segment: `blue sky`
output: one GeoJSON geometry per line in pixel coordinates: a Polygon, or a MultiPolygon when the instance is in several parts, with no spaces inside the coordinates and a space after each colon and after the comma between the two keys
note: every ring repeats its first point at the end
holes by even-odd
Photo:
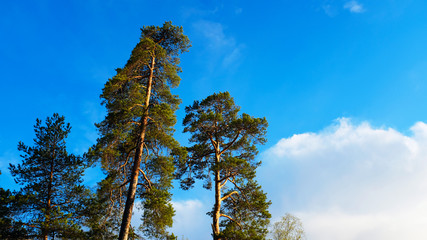
{"type": "MultiPolygon", "coordinates": [[[[260,170],[259,179],[273,201],[272,210],[274,220],[289,211],[303,219],[309,239],[401,239],[411,233],[416,233],[411,239],[426,239],[427,232],[418,227],[427,224],[421,213],[427,212],[426,186],[422,184],[426,159],[425,131],[427,92],[427,2],[420,0],[349,1],[345,0],[271,1],[146,1],[142,0],[108,1],[6,1],[0,4],[0,67],[2,83],[0,130],[0,179],[2,187],[14,187],[7,168],[9,162],[19,163],[18,140],[32,145],[34,119],[44,119],[56,112],[63,114],[73,127],[68,143],[69,151],[80,154],[95,142],[97,135],[94,123],[102,120],[105,113],[99,98],[103,85],[114,73],[114,69],[124,65],[139,38],[140,28],[145,25],[160,25],[166,20],[182,26],[192,42],[192,48],[182,56],[182,83],[174,92],[182,98],[183,104],[178,112],[177,139],[185,145],[187,136],[181,133],[184,107],[215,92],[229,91],[243,111],[257,117],[265,116],[269,122],[268,143],[260,148],[260,158],[264,163],[260,170]],[[376,202],[389,202],[394,193],[408,196],[395,204],[381,205],[376,202]],[[389,229],[401,222],[410,223],[409,218],[416,222],[394,232],[389,229]],[[348,187],[360,196],[372,196],[366,199],[349,198],[348,187]],[[280,194],[274,187],[278,181],[283,182],[280,194]],[[381,212],[372,206],[386,206],[381,212]],[[344,231],[332,230],[339,225],[344,231]],[[418,207],[403,209],[401,205],[418,207]],[[314,147],[320,140],[322,147],[314,147]]],[[[189,192],[174,191],[174,203],[177,209],[176,232],[192,239],[202,239],[209,234],[209,226],[196,232],[190,223],[198,215],[199,223],[210,222],[203,212],[209,211],[210,192],[196,189],[189,192]]],[[[96,179],[95,172],[87,175],[88,183],[96,179]]]]}

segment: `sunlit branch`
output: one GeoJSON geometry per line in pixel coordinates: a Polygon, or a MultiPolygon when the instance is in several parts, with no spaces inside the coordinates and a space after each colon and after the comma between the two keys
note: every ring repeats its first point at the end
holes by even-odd
{"type": "Polygon", "coordinates": [[[242,228],[241,224],[237,221],[229,216],[224,214],[220,214],[220,217],[225,217],[236,223],[240,228],[242,228]]]}
{"type": "Polygon", "coordinates": [[[223,201],[230,197],[234,194],[238,194],[236,195],[240,194],[236,191],[233,191],[231,192],[223,197],[222,196],[221,201],[223,201]]]}

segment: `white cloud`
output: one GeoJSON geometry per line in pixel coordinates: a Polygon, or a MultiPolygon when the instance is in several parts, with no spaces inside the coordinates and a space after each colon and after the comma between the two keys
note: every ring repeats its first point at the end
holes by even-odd
{"type": "Polygon", "coordinates": [[[402,211],[390,214],[349,214],[342,210],[335,209],[322,212],[300,213],[299,215],[302,219],[305,229],[307,233],[308,239],[321,240],[355,240],[359,239],[368,240],[373,240],[384,239],[391,240],[404,239],[419,240],[426,239],[427,233],[425,226],[427,222],[427,218],[425,214],[427,211],[427,204],[414,206],[406,211],[402,211]]]}
{"type": "Polygon", "coordinates": [[[363,5],[358,2],[353,0],[354,1],[349,1],[344,4],[344,9],[348,9],[350,12],[357,13],[361,13],[365,11],[364,7],[363,6],[363,5]]]}
{"type": "Polygon", "coordinates": [[[210,218],[206,214],[210,209],[211,207],[199,200],[191,200],[175,201],[172,203],[175,210],[175,214],[173,227],[171,230],[180,240],[183,235],[186,238],[195,240],[200,239],[210,239],[211,227],[210,218]]]}
{"type": "Polygon", "coordinates": [[[411,129],[412,134],[407,136],[391,128],[374,128],[369,123],[354,124],[348,119],[339,119],[337,123],[318,133],[302,133],[281,140],[262,155],[264,165],[259,169],[259,179],[273,203],[271,211],[276,219],[286,212],[292,212],[302,219],[309,239],[316,240],[389,239],[427,239],[427,158],[427,125],[419,121],[411,129]]]}

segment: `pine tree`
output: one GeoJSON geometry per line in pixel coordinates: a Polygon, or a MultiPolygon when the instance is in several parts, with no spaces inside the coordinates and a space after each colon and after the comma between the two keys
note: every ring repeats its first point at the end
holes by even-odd
{"type": "Polygon", "coordinates": [[[240,108],[236,106],[233,99],[228,92],[211,95],[201,101],[195,101],[193,105],[186,107],[186,116],[183,123],[185,127],[183,131],[191,133],[190,142],[195,143],[190,147],[176,151],[176,164],[178,165],[177,178],[181,179],[181,187],[187,189],[191,187],[197,178],[205,180],[204,188],[211,189],[213,184],[215,195],[213,210],[208,213],[212,218],[213,239],[264,239],[267,233],[267,226],[269,222],[270,215],[268,211],[269,201],[267,201],[266,195],[255,180],[256,169],[261,163],[254,159],[257,153],[256,144],[262,144],[266,141],[264,137],[266,133],[267,122],[265,118],[254,118],[246,114],[238,115],[240,108]]]}
{"type": "Polygon", "coordinates": [[[86,193],[86,189],[82,184],[82,176],[85,169],[82,158],[67,152],[65,141],[71,129],[70,123],[65,123],[64,117],[54,113],[53,117],[47,117],[44,127],[38,118],[34,127],[36,136],[33,147],[26,146],[23,142],[19,142],[18,149],[24,153],[21,156],[23,159],[21,164],[14,165],[10,164],[10,170],[15,182],[23,186],[16,195],[17,200],[19,198],[21,203],[19,207],[15,209],[13,215],[14,221],[22,223],[31,235],[26,237],[47,239],[50,237],[71,238],[79,236],[81,232],[80,224],[83,218],[84,205],[80,204],[86,193]]]}
{"type": "Polygon", "coordinates": [[[176,148],[179,144],[173,137],[173,127],[176,122],[175,112],[180,102],[179,97],[171,93],[170,88],[177,87],[180,81],[178,74],[181,70],[179,66],[179,55],[188,50],[190,44],[181,27],[172,26],[171,22],[165,22],[162,27],[152,26],[146,26],[141,29],[141,37],[124,68],[117,70],[117,74],[106,83],[101,96],[107,109],[107,117],[97,125],[101,136],[93,150],[96,156],[100,158],[107,177],[100,185],[99,195],[109,200],[109,211],[106,218],[114,218],[121,223],[119,239],[128,239],[129,232],[133,229],[130,225],[135,197],[141,199],[141,205],[144,213],[142,217],[143,222],[141,229],[146,236],[158,238],[164,238],[168,236],[167,227],[171,226],[174,213],[171,203],[171,195],[169,191],[172,186],[174,168],[173,159],[169,156],[170,149],[176,148]],[[123,212],[122,220],[116,217],[114,211],[123,212]]]}

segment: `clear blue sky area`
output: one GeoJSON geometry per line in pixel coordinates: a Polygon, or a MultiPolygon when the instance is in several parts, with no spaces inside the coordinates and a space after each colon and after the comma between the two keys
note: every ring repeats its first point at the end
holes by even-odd
{"type": "Polygon", "coordinates": [[[96,141],[97,135],[94,123],[102,120],[105,113],[99,97],[105,81],[114,75],[115,69],[124,65],[139,39],[140,28],[145,25],[160,25],[167,20],[181,26],[192,42],[192,48],[182,56],[181,65],[183,69],[181,86],[173,91],[182,98],[183,104],[178,112],[177,137],[182,144],[187,144],[181,125],[185,106],[218,91],[229,91],[243,112],[259,117],[265,116],[269,123],[268,143],[261,150],[271,147],[281,139],[297,133],[318,131],[329,125],[337,118],[349,117],[357,121],[369,121],[375,126],[388,126],[405,131],[417,121],[427,121],[427,2],[423,0],[346,1],[342,0],[272,1],[154,1],[134,0],[24,1],[5,0],[0,3],[0,60],[1,84],[0,151],[1,187],[14,187],[6,166],[11,162],[17,164],[20,160],[17,144],[21,141],[32,146],[33,128],[36,118],[44,119],[56,112],[66,117],[73,127],[68,143],[69,151],[81,155],[96,141]]]}

